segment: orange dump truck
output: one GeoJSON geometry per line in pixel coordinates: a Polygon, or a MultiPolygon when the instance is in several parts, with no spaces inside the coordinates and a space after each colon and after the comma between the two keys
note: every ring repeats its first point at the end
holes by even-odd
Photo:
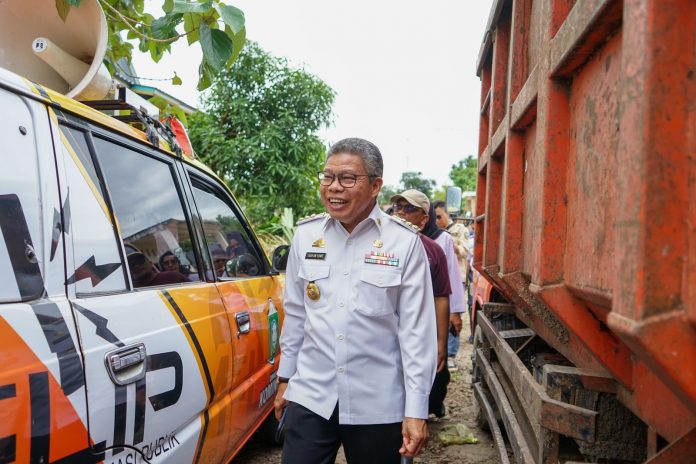
{"type": "Polygon", "coordinates": [[[481,410],[500,448],[503,462],[509,461],[505,440],[517,463],[599,462],[696,463],[696,0],[494,0],[477,67],[482,84],[474,267],[493,285],[494,302],[483,303],[475,318],[474,387],[481,410]]]}

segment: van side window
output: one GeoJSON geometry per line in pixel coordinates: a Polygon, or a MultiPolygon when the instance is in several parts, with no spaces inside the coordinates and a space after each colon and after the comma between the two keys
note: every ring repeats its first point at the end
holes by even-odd
{"type": "Polygon", "coordinates": [[[98,176],[87,141],[88,133],[60,122],[59,129],[60,139],[56,145],[65,169],[65,184],[66,200],[63,206],[63,216],[68,225],[64,229],[66,241],[71,241],[73,246],[72,257],[74,268],[68,274],[67,283],[73,285],[77,295],[124,291],[127,287],[126,279],[111,213],[104,196],[103,185],[98,176]]]}
{"type": "Polygon", "coordinates": [[[128,268],[134,288],[177,284],[199,280],[189,226],[173,171],[172,165],[95,136],[94,141],[98,158],[107,186],[126,252],[128,268]]]}
{"type": "Polygon", "coordinates": [[[263,263],[248,234],[238,216],[225,199],[224,194],[208,184],[192,178],[193,192],[195,202],[202,220],[206,243],[213,262],[215,275],[219,279],[252,277],[264,274],[263,263]]]}

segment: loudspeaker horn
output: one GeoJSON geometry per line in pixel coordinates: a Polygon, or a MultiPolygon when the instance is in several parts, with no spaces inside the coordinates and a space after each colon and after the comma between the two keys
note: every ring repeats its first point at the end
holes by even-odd
{"type": "Polygon", "coordinates": [[[0,0],[0,65],[24,77],[78,100],[97,100],[106,98],[114,87],[110,74],[102,62],[107,47],[107,28],[105,16],[97,0],[83,0],[80,7],[72,7],[65,22],[59,17],[54,0],[0,0]]]}

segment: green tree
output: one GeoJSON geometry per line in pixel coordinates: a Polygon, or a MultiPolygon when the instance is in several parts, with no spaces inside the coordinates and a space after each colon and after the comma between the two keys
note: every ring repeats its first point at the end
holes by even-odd
{"type": "MultiPolygon", "coordinates": [[[[244,46],[246,34],[244,13],[239,9],[220,0],[189,1],[185,0],[163,0],[163,15],[157,18],[145,11],[145,0],[98,0],[107,18],[108,32],[108,45],[105,59],[105,63],[113,75],[115,64],[124,57],[130,62],[134,45],[129,41],[136,40],[140,51],[149,54],[156,63],[160,60],[165,52],[171,52],[171,44],[185,36],[189,45],[199,42],[203,55],[199,68],[198,90],[202,90],[210,86],[215,76],[234,62],[244,46]]],[[[55,0],[55,6],[60,17],[65,21],[73,7],[79,7],[83,0],[55,0]]],[[[181,80],[175,73],[171,80],[174,85],[181,84],[181,80]]]]}
{"type": "Polygon", "coordinates": [[[327,84],[303,70],[290,68],[285,60],[270,55],[253,42],[249,42],[238,59],[229,70],[224,70],[214,82],[208,95],[203,102],[204,112],[197,112],[189,118],[189,135],[198,154],[216,173],[228,183],[239,199],[251,220],[259,225],[277,220],[284,208],[290,208],[299,216],[320,211],[317,174],[322,166],[326,149],[316,132],[330,123],[335,93],[327,84]]]}
{"type": "Polygon", "coordinates": [[[434,180],[424,178],[422,172],[408,171],[407,172],[403,172],[400,180],[403,190],[414,189],[421,191],[429,197],[431,197],[433,188],[437,185],[434,180]]]}
{"type": "Polygon", "coordinates": [[[473,156],[469,155],[466,159],[460,161],[452,166],[449,176],[455,186],[460,187],[464,191],[472,191],[476,190],[476,186],[478,174],[477,161],[473,156]]]}
{"type": "Polygon", "coordinates": [[[382,206],[391,204],[391,197],[396,194],[400,192],[397,187],[386,184],[382,186],[378,199],[378,203],[382,206]]]}

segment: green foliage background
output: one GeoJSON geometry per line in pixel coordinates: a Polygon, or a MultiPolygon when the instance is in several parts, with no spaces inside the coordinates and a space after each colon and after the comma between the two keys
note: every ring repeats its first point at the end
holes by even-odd
{"type": "MultiPolygon", "coordinates": [[[[202,90],[210,86],[213,80],[221,70],[230,66],[235,60],[244,46],[246,38],[245,17],[241,10],[220,0],[203,0],[199,1],[179,0],[162,0],[162,16],[156,17],[145,11],[145,0],[98,0],[107,19],[108,35],[108,45],[104,62],[113,75],[117,61],[125,57],[130,63],[134,47],[132,41],[136,41],[140,52],[149,53],[154,62],[158,62],[166,52],[171,52],[171,44],[185,37],[189,45],[197,43],[201,46],[203,57],[199,65],[199,76],[198,89],[202,90]]],[[[73,8],[81,5],[84,0],[55,0],[55,7],[60,17],[65,21],[73,8]]],[[[178,85],[182,83],[176,72],[171,79],[173,85],[178,85]]]]}
{"type": "Polygon", "coordinates": [[[456,164],[452,166],[449,176],[455,186],[460,187],[464,191],[475,191],[478,174],[477,169],[477,161],[473,156],[469,155],[466,159],[460,161],[456,164]]]}
{"type": "Polygon", "coordinates": [[[248,43],[231,68],[222,71],[213,83],[210,92],[203,101],[203,110],[189,117],[189,132],[194,148],[203,161],[226,181],[244,208],[247,215],[255,224],[277,229],[284,208],[291,208],[296,215],[300,216],[321,211],[317,174],[323,164],[326,147],[317,134],[318,130],[330,124],[335,93],[327,84],[304,70],[290,68],[286,60],[272,56],[253,42],[248,43]]]}

